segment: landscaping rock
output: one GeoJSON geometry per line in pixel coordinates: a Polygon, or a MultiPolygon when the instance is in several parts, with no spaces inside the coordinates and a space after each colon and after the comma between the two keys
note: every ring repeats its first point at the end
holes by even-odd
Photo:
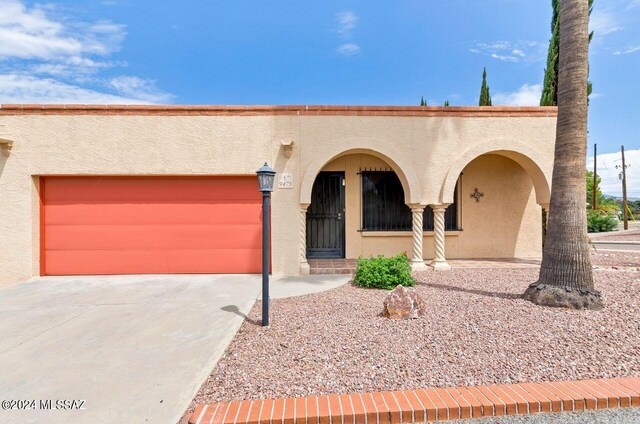
{"type": "Polygon", "coordinates": [[[411,319],[420,317],[426,315],[426,305],[422,299],[414,288],[399,285],[391,291],[384,301],[384,315],[392,319],[411,319]]]}
{"type": "MultiPolygon", "coordinates": [[[[419,319],[398,320],[383,318],[380,310],[389,290],[365,290],[350,283],[321,293],[271,300],[271,326],[267,329],[254,323],[260,321],[261,305],[258,301],[249,316],[195,399],[190,410],[198,403],[271,398],[403,390],[427,387],[487,386],[525,382],[535,383],[558,380],[586,380],[640,375],[640,273],[633,271],[611,271],[608,266],[621,264],[610,262],[594,274],[595,287],[602,292],[606,307],[600,312],[541,307],[521,299],[522,292],[539,277],[539,269],[458,268],[448,272],[423,271],[415,274],[417,281],[415,288],[428,307],[428,313],[419,319]],[[284,342],[289,348],[279,347],[284,342]]],[[[618,262],[630,262],[635,258],[634,268],[640,267],[640,253],[619,252],[618,262]]],[[[592,256],[595,262],[602,261],[602,254],[592,256]]]]}

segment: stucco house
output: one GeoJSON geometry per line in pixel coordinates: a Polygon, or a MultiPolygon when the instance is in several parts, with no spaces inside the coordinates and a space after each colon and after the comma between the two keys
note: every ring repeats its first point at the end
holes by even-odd
{"type": "Polygon", "coordinates": [[[193,273],[260,273],[261,201],[254,172],[266,161],[277,171],[276,188],[272,196],[271,241],[272,273],[292,275],[311,273],[315,259],[344,258],[407,252],[415,268],[447,269],[449,258],[539,258],[541,254],[541,207],[548,208],[555,139],[556,109],[540,107],[251,106],[1,105],[0,118],[0,285],[39,275],[193,273]]]}

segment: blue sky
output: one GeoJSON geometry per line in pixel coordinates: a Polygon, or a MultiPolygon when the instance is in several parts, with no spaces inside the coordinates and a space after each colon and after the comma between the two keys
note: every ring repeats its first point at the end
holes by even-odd
{"type": "MultiPolygon", "coordinates": [[[[486,65],[494,104],[536,105],[539,99],[550,29],[551,0],[456,0],[442,1],[428,0],[334,1],[313,2],[293,1],[139,1],[127,0],[35,2],[18,0],[0,0],[0,103],[168,103],[191,104],[354,104],[417,105],[423,94],[430,104],[477,105],[482,71],[486,65]]],[[[597,142],[601,153],[616,153],[623,143],[629,152],[629,194],[640,197],[640,0],[597,0],[591,24],[596,36],[591,46],[591,75],[594,87],[590,111],[590,143],[597,142]]],[[[616,166],[619,154],[601,156],[605,193],[619,194],[616,166]]]]}

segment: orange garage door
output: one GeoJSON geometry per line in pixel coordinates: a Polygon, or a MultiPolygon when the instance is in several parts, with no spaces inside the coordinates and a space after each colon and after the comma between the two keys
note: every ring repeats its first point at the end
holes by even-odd
{"type": "Polygon", "coordinates": [[[257,179],[249,177],[49,177],[41,179],[42,211],[42,247],[41,266],[43,275],[132,274],[172,273],[259,273],[261,269],[261,196],[257,189],[257,179]]]}

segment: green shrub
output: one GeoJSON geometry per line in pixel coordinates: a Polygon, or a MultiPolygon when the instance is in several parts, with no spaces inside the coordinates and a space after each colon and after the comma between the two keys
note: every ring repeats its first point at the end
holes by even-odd
{"type": "Polygon", "coordinates": [[[411,275],[411,266],[406,254],[402,254],[394,257],[386,257],[382,256],[367,258],[359,258],[354,280],[355,283],[360,286],[370,288],[392,289],[399,285],[410,287],[414,285],[415,281],[411,275]]]}
{"type": "Polygon", "coordinates": [[[614,230],[617,226],[617,220],[611,215],[604,213],[600,211],[588,210],[587,215],[587,224],[589,232],[605,232],[614,230]]]}

